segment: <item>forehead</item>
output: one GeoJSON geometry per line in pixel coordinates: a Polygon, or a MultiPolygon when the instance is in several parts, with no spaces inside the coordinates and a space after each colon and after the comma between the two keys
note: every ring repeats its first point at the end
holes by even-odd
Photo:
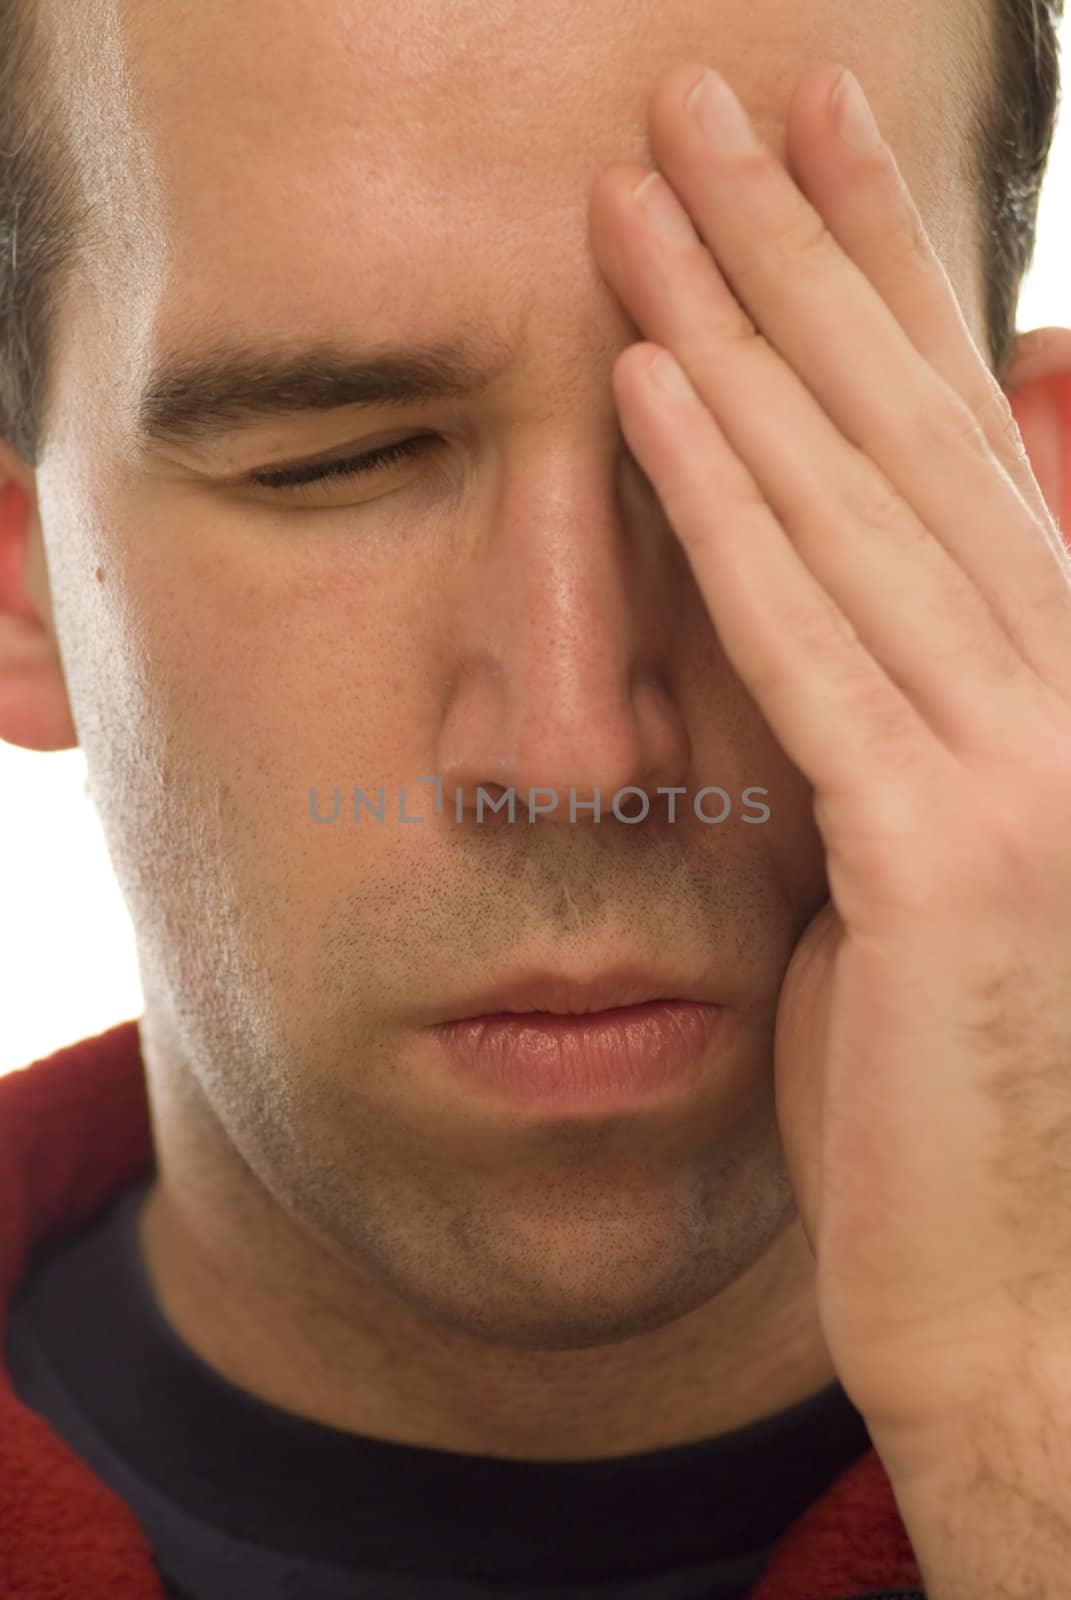
{"type": "Polygon", "coordinates": [[[313,335],[337,333],[340,309],[356,323],[374,318],[377,332],[435,339],[455,324],[491,319],[506,339],[522,340],[533,319],[546,345],[555,326],[539,315],[572,306],[573,324],[561,330],[574,344],[579,313],[607,296],[587,245],[587,196],[595,174],[616,161],[651,162],[644,108],[661,71],[683,57],[709,61],[729,76],[782,157],[787,104],[798,77],[819,58],[842,60],[862,78],[934,234],[952,229],[965,115],[966,27],[980,25],[976,0],[636,0],[354,0],[88,0],[106,105],[90,106],[98,192],[108,191],[124,293],[125,329],[140,329],[143,345],[174,347],[187,329],[246,335],[264,326],[313,335]]]}

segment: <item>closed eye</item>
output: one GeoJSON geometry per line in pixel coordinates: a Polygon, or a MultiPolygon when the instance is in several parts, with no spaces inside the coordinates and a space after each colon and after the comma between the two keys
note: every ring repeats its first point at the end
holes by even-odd
{"type": "Polygon", "coordinates": [[[246,476],[245,483],[272,491],[296,493],[307,492],[329,482],[347,480],[381,471],[403,460],[423,453],[439,441],[436,435],[421,435],[369,452],[335,460],[255,472],[246,476]]]}

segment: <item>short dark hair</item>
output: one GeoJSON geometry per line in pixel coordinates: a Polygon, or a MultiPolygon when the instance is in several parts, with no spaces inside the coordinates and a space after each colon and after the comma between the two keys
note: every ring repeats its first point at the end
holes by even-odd
{"type": "MultiPolygon", "coordinates": [[[[64,289],[90,243],[91,215],[55,97],[49,94],[47,45],[35,0],[0,0],[0,434],[32,468],[38,464],[48,400],[50,337],[64,289]]],[[[1034,256],[1040,191],[1051,148],[1060,99],[1059,25],[1065,0],[987,0],[993,8],[995,60],[979,67],[979,91],[971,93],[967,151],[971,186],[978,199],[977,228],[985,279],[985,315],[991,371],[1001,377],[1013,351],[1020,287],[1034,256]]]]}

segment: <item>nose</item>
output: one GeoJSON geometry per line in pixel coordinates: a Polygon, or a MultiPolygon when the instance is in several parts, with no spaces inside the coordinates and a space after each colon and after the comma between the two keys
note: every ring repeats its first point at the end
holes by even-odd
{"type": "Polygon", "coordinates": [[[666,805],[657,788],[684,785],[691,756],[689,733],[672,684],[686,587],[695,585],[673,534],[652,496],[630,495],[623,486],[624,451],[613,460],[575,442],[550,446],[545,438],[513,463],[495,503],[486,508],[458,574],[451,644],[452,677],[442,720],[439,762],[448,810],[487,816],[486,798],[502,801],[513,790],[518,818],[569,824],[642,818],[666,805]]]}

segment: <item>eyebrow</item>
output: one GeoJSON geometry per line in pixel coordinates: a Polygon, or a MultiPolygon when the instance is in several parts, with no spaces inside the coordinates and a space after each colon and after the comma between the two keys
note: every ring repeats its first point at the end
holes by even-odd
{"type": "Polygon", "coordinates": [[[509,359],[509,349],[484,334],[468,343],[438,343],[358,349],[328,343],[301,350],[215,344],[201,351],[164,356],[154,368],[136,404],[137,444],[145,449],[172,444],[206,444],[263,419],[310,411],[400,406],[432,400],[464,398],[487,388],[509,359]]]}

